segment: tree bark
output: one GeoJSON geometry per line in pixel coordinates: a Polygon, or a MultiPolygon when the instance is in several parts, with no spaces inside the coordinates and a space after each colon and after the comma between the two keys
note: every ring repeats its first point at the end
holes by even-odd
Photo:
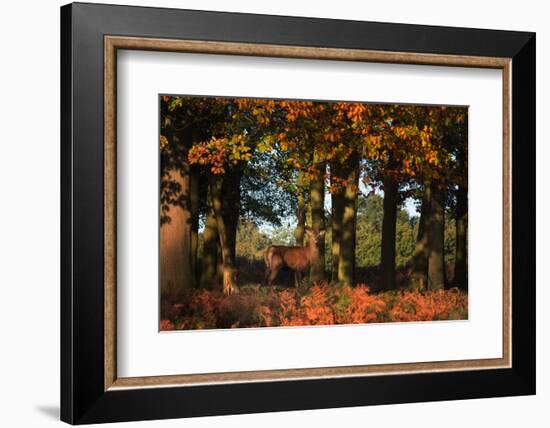
{"type": "Polygon", "coordinates": [[[414,254],[410,287],[414,289],[423,290],[427,289],[428,279],[428,275],[429,237],[429,218],[431,214],[431,184],[429,180],[424,183],[424,189],[422,198],[421,211],[414,254]]]}
{"type": "MultiPolygon", "coordinates": [[[[339,261],[340,249],[340,244],[342,229],[344,195],[343,190],[339,185],[337,188],[331,195],[332,215],[331,226],[332,241],[331,246],[331,254],[332,258],[331,267],[331,278],[332,282],[337,282],[338,280],[339,261]]],[[[331,166],[331,176],[339,177],[340,171],[334,162],[331,166]]]]}
{"type": "MultiPolygon", "coordinates": [[[[311,181],[310,186],[311,215],[312,219],[312,229],[318,232],[324,229],[325,225],[324,212],[325,191],[324,178],[326,166],[324,162],[318,165],[319,175],[311,181]]],[[[325,262],[325,240],[324,235],[320,235],[317,242],[318,257],[312,265],[311,264],[310,276],[311,281],[318,282],[324,280],[325,262]]]]}
{"type": "Polygon", "coordinates": [[[428,224],[429,247],[428,256],[428,289],[433,290],[443,289],[445,286],[445,273],[444,250],[444,191],[438,187],[438,183],[432,181],[432,199],[430,220],[428,224]]]}
{"type": "Polygon", "coordinates": [[[242,171],[240,168],[236,168],[229,171],[224,175],[222,189],[222,202],[224,217],[227,229],[227,242],[231,253],[232,263],[235,267],[237,266],[236,257],[236,238],[240,212],[240,196],[241,198],[240,186],[242,175],[242,171]]]}
{"type": "Polygon", "coordinates": [[[190,211],[191,233],[191,276],[192,284],[195,289],[198,285],[197,277],[198,279],[198,237],[199,215],[199,169],[195,166],[190,166],[189,187],[189,197],[190,211]]]}
{"type": "Polygon", "coordinates": [[[353,285],[355,282],[355,255],[356,233],[357,197],[359,173],[359,159],[357,153],[354,152],[348,159],[342,170],[343,175],[346,179],[346,184],[343,195],[342,214],[342,223],[338,264],[338,282],[344,285],[353,285]]]}
{"type": "Polygon", "coordinates": [[[169,142],[168,148],[162,153],[161,162],[161,174],[160,249],[159,271],[161,294],[166,294],[179,295],[193,287],[193,278],[191,260],[191,215],[189,194],[190,190],[190,177],[186,154],[192,141],[190,132],[176,131],[173,125],[173,118],[169,115],[165,115],[165,135],[169,142]]]}
{"type": "MultiPolygon", "coordinates": [[[[191,260],[191,216],[190,211],[185,203],[168,205],[168,210],[162,213],[170,220],[161,225],[160,236],[160,272],[161,294],[179,294],[193,287],[191,260]]],[[[176,169],[171,169],[164,175],[169,181],[178,185],[178,199],[186,200],[189,189],[189,175],[176,169]]]]}
{"type": "Polygon", "coordinates": [[[228,232],[226,222],[223,215],[222,190],[223,178],[210,174],[211,200],[213,210],[215,215],[221,251],[222,261],[222,289],[224,294],[232,294],[236,289],[236,268],[232,254],[232,250],[228,241],[228,232]]]}
{"type": "Polygon", "coordinates": [[[387,174],[383,180],[384,189],[383,212],[381,251],[382,283],[383,290],[392,290],[396,288],[396,226],[398,198],[398,184],[395,178],[392,174],[387,174]]]}
{"type": "Polygon", "coordinates": [[[454,277],[453,283],[457,288],[464,290],[468,290],[467,265],[467,234],[468,212],[468,206],[467,189],[460,185],[457,192],[457,201],[455,222],[456,222],[455,258],[454,277]]]}
{"type": "Polygon", "coordinates": [[[297,197],[297,210],[296,212],[297,224],[294,232],[295,242],[297,246],[303,246],[304,242],[305,233],[306,211],[306,203],[304,195],[300,193],[297,197]]]}
{"type": "Polygon", "coordinates": [[[220,289],[218,279],[218,253],[219,239],[217,227],[217,224],[210,197],[211,192],[209,188],[207,198],[207,206],[203,236],[203,251],[202,256],[200,284],[201,288],[212,289],[220,289]]]}

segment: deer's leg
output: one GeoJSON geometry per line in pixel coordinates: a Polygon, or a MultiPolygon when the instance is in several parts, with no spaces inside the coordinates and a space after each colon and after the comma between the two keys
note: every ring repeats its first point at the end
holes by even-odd
{"type": "Polygon", "coordinates": [[[267,277],[268,286],[272,286],[273,282],[276,278],[279,272],[283,266],[283,262],[281,258],[280,257],[275,255],[275,256],[270,259],[269,268],[269,273],[267,277]]]}
{"type": "Polygon", "coordinates": [[[276,278],[279,271],[279,268],[276,268],[271,270],[268,281],[268,285],[271,286],[273,285],[273,282],[276,278]]]}
{"type": "Polygon", "coordinates": [[[269,267],[270,266],[266,266],[265,272],[264,279],[262,283],[262,286],[266,286],[269,285],[269,279],[271,271],[269,267]]]}
{"type": "Polygon", "coordinates": [[[302,274],[301,272],[297,270],[294,275],[295,282],[295,286],[296,288],[299,287],[300,284],[302,279],[302,274]]]}

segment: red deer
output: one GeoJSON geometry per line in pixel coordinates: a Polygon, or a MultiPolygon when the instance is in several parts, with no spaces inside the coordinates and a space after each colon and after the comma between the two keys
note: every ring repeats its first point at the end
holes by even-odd
{"type": "Polygon", "coordinates": [[[302,275],[317,259],[319,255],[317,244],[319,237],[325,233],[325,230],[318,232],[306,227],[305,231],[308,237],[308,242],[306,246],[269,246],[265,253],[264,258],[266,268],[264,284],[271,286],[279,272],[284,267],[291,269],[295,274],[295,279],[297,284],[301,281],[302,275]]]}

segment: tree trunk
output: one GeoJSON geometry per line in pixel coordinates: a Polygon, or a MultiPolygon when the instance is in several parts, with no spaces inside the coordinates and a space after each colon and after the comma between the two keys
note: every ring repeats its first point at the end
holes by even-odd
{"type": "Polygon", "coordinates": [[[414,289],[423,290],[427,288],[428,280],[427,271],[428,273],[429,227],[429,223],[431,211],[431,186],[430,181],[426,181],[424,187],[419,224],[413,261],[411,280],[410,287],[414,289]]]}
{"type": "Polygon", "coordinates": [[[166,210],[161,213],[167,220],[161,225],[160,232],[160,281],[162,294],[180,294],[185,291],[191,289],[193,285],[191,259],[191,214],[186,202],[189,190],[189,174],[174,168],[165,172],[163,179],[170,181],[177,188],[175,198],[181,203],[167,204],[166,210]]]}
{"type": "Polygon", "coordinates": [[[190,190],[190,181],[189,166],[187,162],[187,151],[192,142],[191,134],[186,131],[176,131],[173,125],[173,119],[169,114],[164,117],[165,123],[165,135],[169,142],[168,146],[161,155],[161,174],[160,247],[160,258],[159,265],[160,286],[162,294],[180,294],[192,288],[193,284],[193,278],[191,260],[191,215],[189,194],[190,190]]]}
{"type": "MultiPolygon", "coordinates": [[[[325,191],[324,178],[326,166],[325,163],[321,163],[318,167],[320,175],[311,181],[310,186],[311,215],[312,219],[312,229],[318,232],[319,231],[324,230],[325,225],[324,214],[324,209],[325,191]]],[[[310,276],[311,281],[318,282],[324,280],[325,262],[325,242],[324,235],[321,235],[317,241],[318,257],[315,262],[311,265],[310,276]]]]}
{"type": "Polygon", "coordinates": [[[201,288],[211,289],[218,289],[218,251],[219,239],[216,220],[214,212],[212,208],[211,198],[209,189],[207,198],[207,208],[205,220],[205,225],[203,235],[203,246],[202,263],[200,284],[201,288]]]}
{"type": "Polygon", "coordinates": [[[342,191],[332,194],[332,244],[331,248],[332,258],[332,282],[338,282],[339,261],[341,237],[342,233],[343,211],[344,195],[342,191]]]}
{"type": "Polygon", "coordinates": [[[428,257],[428,289],[433,290],[443,289],[445,285],[444,241],[444,230],[445,226],[444,219],[444,192],[439,188],[437,183],[432,182],[432,198],[430,219],[428,225],[429,246],[428,257]]]}
{"type": "Polygon", "coordinates": [[[224,175],[222,189],[222,202],[223,210],[227,231],[227,243],[230,248],[232,263],[235,267],[237,266],[236,259],[236,239],[240,210],[240,186],[242,175],[242,170],[238,168],[229,171],[224,175]]]}
{"type": "Polygon", "coordinates": [[[454,277],[453,285],[463,290],[468,290],[467,265],[467,234],[468,212],[468,204],[467,191],[463,186],[459,186],[457,193],[457,201],[455,223],[456,221],[456,237],[454,277]]]}
{"type": "Polygon", "coordinates": [[[344,194],[343,190],[334,178],[341,178],[341,168],[335,160],[331,165],[331,179],[333,187],[331,195],[331,218],[331,233],[332,237],[331,248],[331,282],[338,282],[338,272],[339,262],[340,244],[342,225],[344,194]]]}
{"type": "Polygon", "coordinates": [[[359,159],[357,153],[353,152],[348,159],[345,166],[343,166],[342,173],[346,180],[346,184],[343,195],[342,212],[342,221],[338,265],[338,282],[344,285],[353,285],[355,282],[355,254],[356,232],[357,198],[359,171],[359,159]]]}
{"type": "Polygon", "coordinates": [[[224,294],[230,294],[236,290],[236,269],[232,255],[234,253],[228,241],[228,232],[226,222],[223,215],[222,190],[223,178],[210,174],[210,179],[211,201],[216,220],[222,259],[222,289],[224,294]]]}
{"type": "Polygon", "coordinates": [[[198,276],[198,268],[197,264],[198,254],[198,237],[199,215],[199,169],[195,166],[190,167],[189,186],[190,186],[189,193],[191,232],[191,276],[193,287],[196,288],[198,284],[197,278],[198,276]]]}
{"type": "Polygon", "coordinates": [[[303,246],[304,242],[305,233],[306,211],[306,203],[304,195],[300,193],[297,197],[297,210],[296,214],[297,220],[297,224],[294,232],[295,242],[297,246],[303,246]]]}
{"type": "Polygon", "coordinates": [[[384,188],[383,213],[381,252],[382,282],[382,288],[385,290],[392,290],[396,288],[396,226],[398,198],[398,184],[395,178],[392,174],[387,174],[383,179],[384,188]]]}

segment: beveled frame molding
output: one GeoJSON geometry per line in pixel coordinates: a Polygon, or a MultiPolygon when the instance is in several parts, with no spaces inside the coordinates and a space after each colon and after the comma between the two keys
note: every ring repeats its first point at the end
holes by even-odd
{"type": "Polygon", "coordinates": [[[436,372],[510,368],[512,360],[512,318],[511,314],[512,252],[512,203],[511,133],[512,113],[512,58],[390,52],[363,50],[260,44],[111,36],[107,34],[104,38],[104,326],[104,390],[199,385],[287,380],[332,378],[436,372]],[[275,370],[182,375],[118,378],[116,374],[116,72],[117,52],[120,49],[272,57],[429,65],[502,69],[503,87],[503,294],[503,358],[414,363],[275,370]]]}

